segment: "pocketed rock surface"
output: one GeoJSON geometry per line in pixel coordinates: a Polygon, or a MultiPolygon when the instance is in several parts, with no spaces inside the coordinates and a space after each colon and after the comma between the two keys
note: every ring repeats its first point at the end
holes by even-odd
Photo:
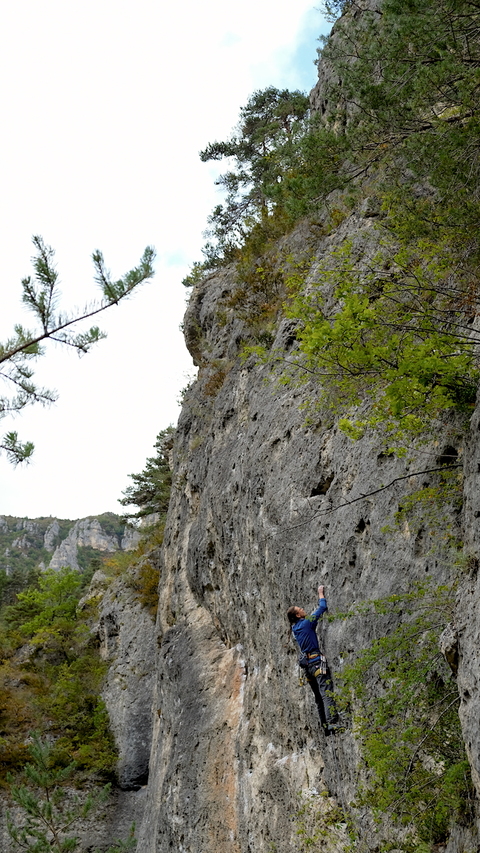
{"type": "MultiPolygon", "coordinates": [[[[162,559],[157,657],[153,707],[154,729],[145,817],[138,834],[140,853],[215,853],[286,853],[297,849],[303,802],[310,802],[309,814],[324,814],[326,828],[332,803],[344,806],[354,799],[359,779],[358,746],[349,732],[328,741],[321,732],[310,690],[298,684],[295,649],[289,638],[284,612],[292,602],[314,608],[318,583],[325,584],[332,616],[364,600],[409,591],[413,582],[430,578],[438,584],[452,578],[452,565],[439,555],[434,531],[394,520],[402,498],[430,482],[426,470],[437,467],[446,451],[466,460],[467,509],[463,515],[454,506],[446,507],[442,525],[450,525],[452,535],[463,537],[465,520],[474,527],[470,505],[476,492],[477,462],[471,446],[466,455],[452,423],[427,447],[405,460],[389,455],[376,434],[354,443],[333,426],[328,414],[313,411],[307,426],[302,404],[316,394],[314,385],[282,386],[268,367],[237,358],[241,340],[247,332],[239,319],[218,310],[235,284],[235,271],[227,269],[201,283],[193,292],[185,320],[185,334],[200,374],[186,395],[173,451],[174,484],[162,559]],[[221,366],[223,375],[217,385],[210,380],[221,366]]],[[[464,608],[464,593],[459,593],[460,633],[457,676],[463,686],[461,717],[468,734],[467,749],[478,781],[479,730],[474,708],[478,708],[478,581],[465,577],[469,606],[464,608]]],[[[334,674],[350,652],[364,647],[378,635],[378,623],[370,616],[326,622],[319,632],[334,674]]],[[[322,834],[324,850],[346,850],[345,827],[322,834]]],[[[471,831],[459,827],[452,833],[448,853],[461,853],[472,841],[471,831]]],[[[365,240],[370,224],[367,217],[353,216],[349,226],[365,240]]],[[[289,338],[288,321],[279,321],[275,346],[289,338]]],[[[311,270],[329,248],[320,240],[311,270]]],[[[469,440],[477,447],[476,418],[469,440]]],[[[389,630],[386,616],[381,630],[389,630]]]]}

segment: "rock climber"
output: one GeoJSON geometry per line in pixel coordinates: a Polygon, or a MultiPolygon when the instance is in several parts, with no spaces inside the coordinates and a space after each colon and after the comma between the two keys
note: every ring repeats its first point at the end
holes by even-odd
{"type": "Polygon", "coordinates": [[[333,685],[326,658],[320,650],[316,630],[319,618],[328,610],[324,592],[324,586],[318,586],[319,603],[317,607],[309,617],[303,608],[296,606],[291,606],[287,611],[287,616],[294,637],[297,642],[301,652],[299,664],[305,672],[306,678],[313,692],[322,727],[327,735],[332,734],[339,730],[338,721],[338,715],[333,696],[333,685]]]}

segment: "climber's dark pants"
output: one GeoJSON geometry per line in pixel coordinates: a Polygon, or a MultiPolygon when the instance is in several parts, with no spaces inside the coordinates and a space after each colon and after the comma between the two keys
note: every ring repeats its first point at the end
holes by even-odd
{"type": "Polygon", "coordinates": [[[338,715],[333,696],[333,685],[330,673],[327,666],[326,673],[320,672],[316,677],[314,674],[317,669],[316,665],[311,665],[308,669],[306,676],[308,682],[314,694],[316,704],[322,726],[326,728],[337,720],[338,715]]]}

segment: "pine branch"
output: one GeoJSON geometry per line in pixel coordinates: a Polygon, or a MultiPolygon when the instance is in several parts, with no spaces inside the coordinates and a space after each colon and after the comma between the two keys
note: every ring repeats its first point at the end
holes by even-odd
{"type": "MultiPolygon", "coordinates": [[[[86,310],[78,312],[75,316],[64,318],[61,314],[55,320],[47,311],[47,302],[50,312],[53,300],[53,279],[50,283],[48,299],[40,294],[31,283],[31,279],[24,279],[22,283],[24,290],[24,301],[36,314],[42,322],[42,331],[18,342],[10,348],[4,346],[0,348],[0,364],[13,359],[20,353],[31,354],[27,350],[38,348],[38,344],[54,336],[76,324],[95,316],[130,295],[137,286],[152,277],[154,273],[153,266],[156,251],[151,247],[147,247],[138,266],[130,271],[121,279],[114,283],[110,281],[101,252],[95,251],[92,256],[97,273],[94,278],[101,287],[105,301],[86,310]]],[[[42,268],[39,278],[48,280],[48,273],[42,268]]],[[[87,334],[90,334],[99,327],[93,327],[87,334]]],[[[73,337],[68,342],[75,347],[73,337]]],[[[83,343],[76,348],[83,349],[83,343]]],[[[52,250],[44,246],[46,252],[52,250]]],[[[60,343],[67,343],[65,339],[60,343]]],[[[34,242],[40,238],[34,238],[34,242]]],[[[21,327],[17,327],[22,333],[21,327]]]]}

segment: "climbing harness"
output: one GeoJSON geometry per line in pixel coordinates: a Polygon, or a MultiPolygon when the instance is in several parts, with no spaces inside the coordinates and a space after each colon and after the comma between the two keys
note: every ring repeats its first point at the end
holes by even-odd
{"type": "Polygon", "coordinates": [[[298,665],[304,670],[306,677],[316,677],[321,674],[326,675],[327,673],[327,661],[325,656],[319,652],[308,654],[302,654],[298,660],[298,665]]]}

